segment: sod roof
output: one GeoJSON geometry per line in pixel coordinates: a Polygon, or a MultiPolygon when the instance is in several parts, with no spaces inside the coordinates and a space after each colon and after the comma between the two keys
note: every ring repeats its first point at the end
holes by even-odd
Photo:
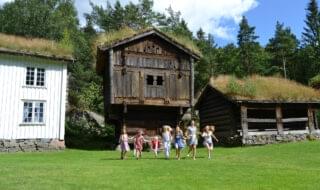
{"type": "Polygon", "coordinates": [[[320,103],[320,92],[312,88],[298,83],[293,81],[278,77],[269,77],[257,76],[257,75],[249,77],[243,79],[239,79],[233,76],[222,75],[215,78],[211,78],[209,85],[219,91],[230,99],[233,100],[238,101],[277,102],[316,102],[320,103]]]}
{"type": "Polygon", "coordinates": [[[68,47],[65,47],[54,41],[49,40],[45,39],[35,38],[28,38],[0,33],[0,52],[5,53],[16,54],[20,54],[41,57],[51,59],[70,61],[74,60],[73,59],[73,52],[72,48],[68,47]]]}
{"type": "Polygon", "coordinates": [[[178,36],[171,33],[165,32],[163,32],[155,28],[149,28],[138,30],[134,30],[130,28],[126,27],[119,29],[121,30],[105,33],[101,33],[96,39],[94,43],[94,48],[97,47],[101,49],[108,49],[128,42],[132,40],[138,39],[148,35],[155,34],[167,40],[177,46],[181,49],[194,56],[197,58],[201,57],[201,52],[193,41],[187,38],[182,36],[178,36]]]}

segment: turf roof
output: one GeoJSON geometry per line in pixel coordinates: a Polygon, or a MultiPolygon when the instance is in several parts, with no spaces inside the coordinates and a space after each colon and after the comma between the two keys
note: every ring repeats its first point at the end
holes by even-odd
{"type": "Polygon", "coordinates": [[[199,57],[201,56],[201,52],[193,41],[182,36],[178,36],[168,32],[164,32],[154,28],[149,28],[138,30],[134,30],[130,28],[126,27],[123,28],[117,31],[114,31],[106,33],[101,33],[96,39],[94,43],[94,47],[102,47],[106,48],[111,47],[119,42],[129,39],[143,33],[154,31],[163,35],[173,42],[180,45],[184,48],[188,50],[192,53],[199,57]]]}
{"type": "Polygon", "coordinates": [[[222,75],[215,78],[211,78],[209,85],[221,92],[229,98],[233,100],[249,100],[258,101],[291,102],[320,102],[320,92],[310,87],[297,83],[297,82],[278,77],[265,77],[256,75],[242,79],[239,79],[233,76],[222,75]]]}
{"type": "Polygon", "coordinates": [[[44,57],[47,58],[54,59],[73,60],[73,52],[72,48],[63,46],[57,42],[45,39],[35,38],[28,38],[0,33],[0,51],[3,52],[18,54],[24,54],[34,56],[44,57]]]}

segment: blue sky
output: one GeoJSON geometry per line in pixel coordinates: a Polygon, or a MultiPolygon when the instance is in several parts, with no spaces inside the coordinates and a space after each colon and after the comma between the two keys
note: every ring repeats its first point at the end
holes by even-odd
{"type": "MultiPolygon", "coordinates": [[[[285,26],[289,26],[299,39],[301,38],[301,34],[304,26],[305,12],[309,0],[154,0],[154,10],[162,12],[171,5],[174,10],[181,12],[182,16],[187,22],[190,29],[195,33],[201,26],[205,32],[213,34],[218,45],[222,46],[228,43],[236,43],[236,37],[238,29],[238,25],[241,19],[242,15],[244,15],[248,18],[250,25],[255,26],[257,35],[260,36],[259,41],[264,46],[274,34],[274,30],[276,21],[284,22],[285,26]]],[[[90,12],[89,0],[74,0],[79,14],[80,23],[84,25],[83,13],[90,12]]],[[[106,5],[106,0],[90,0],[95,3],[102,6],[106,5]]],[[[120,0],[121,4],[127,4],[129,0],[120,0]]],[[[8,1],[14,1],[12,0],[0,0],[0,5],[8,1]]],[[[138,0],[130,0],[134,3],[138,2],[138,0]]],[[[116,0],[111,0],[109,1],[113,2],[116,0]]]]}

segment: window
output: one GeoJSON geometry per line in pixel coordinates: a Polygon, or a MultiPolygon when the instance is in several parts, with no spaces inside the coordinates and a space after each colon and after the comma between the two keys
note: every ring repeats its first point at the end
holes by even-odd
{"type": "Polygon", "coordinates": [[[147,75],[147,85],[153,85],[154,81],[154,77],[151,75],[147,75]]]}
{"type": "Polygon", "coordinates": [[[161,76],[157,76],[157,86],[162,86],[163,84],[163,77],[161,76]]]}
{"type": "Polygon", "coordinates": [[[23,105],[23,123],[44,123],[44,102],[34,101],[25,101],[23,105]]]}
{"type": "Polygon", "coordinates": [[[27,67],[26,78],[26,85],[29,86],[45,86],[45,69],[41,68],[37,68],[27,67]],[[36,75],[36,79],[35,77],[36,75]]]}
{"type": "Polygon", "coordinates": [[[29,67],[27,68],[26,81],[26,85],[34,85],[34,78],[35,68],[31,68],[29,67]]]}
{"type": "Polygon", "coordinates": [[[163,76],[159,76],[147,75],[147,80],[146,78],[147,82],[147,85],[150,85],[163,86],[163,81],[164,83],[163,76]]]}

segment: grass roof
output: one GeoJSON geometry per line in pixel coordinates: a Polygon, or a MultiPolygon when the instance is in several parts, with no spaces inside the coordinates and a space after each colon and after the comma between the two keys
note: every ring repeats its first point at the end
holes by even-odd
{"type": "Polygon", "coordinates": [[[95,49],[98,46],[103,46],[107,47],[111,46],[116,43],[121,41],[135,36],[141,33],[147,32],[153,30],[155,30],[164,34],[172,41],[179,44],[193,53],[197,55],[201,56],[201,53],[199,49],[193,40],[191,40],[183,36],[178,36],[174,34],[167,32],[160,31],[154,28],[149,28],[138,30],[134,30],[128,27],[125,27],[117,31],[107,32],[109,33],[103,33],[99,34],[95,40],[94,44],[93,44],[95,49]]]}
{"type": "Polygon", "coordinates": [[[64,46],[54,41],[49,40],[45,39],[35,38],[28,38],[11,35],[0,33],[0,49],[4,51],[9,50],[7,51],[12,51],[20,53],[25,53],[33,55],[43,56],[55,58],[73,59],[73,49],[70,47],[64,46]]]}
{"type": "Polygon", "coordinates": [[[278,77],[264,77],[255,75],[255,76],[248,77],[243,79],[239,79],[233,76],[223,75],[211,79],[209,84],[230,98],[236,100],[246,100],[269,101],[274,101],[297,102],[309,102],[320,101],[320,92],[312,88],[303,85],[293,81],[278,77]]]}

